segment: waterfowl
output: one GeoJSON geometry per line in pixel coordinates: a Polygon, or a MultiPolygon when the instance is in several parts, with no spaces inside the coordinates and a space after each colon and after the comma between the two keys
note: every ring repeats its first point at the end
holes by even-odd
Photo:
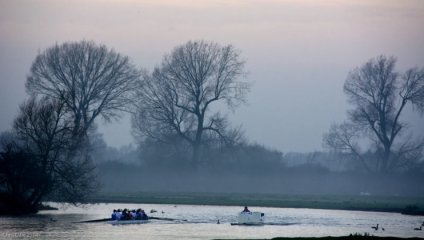
{"type": "Polygon", "coordinates": [[[378,228],[379,224],[378,224],[375,226],[370,227],[376,230],[378,230],[378,228]]]}
{"type": "Polygon", "coordinates": [[[420,228],[414,228],[414,230],[417,230],[421,231],[422,230],[422,226],[418,227],[420,228]]]}
{"type": "Polygon", "coordinates": [[[55,222],[58,221],[51,218],[50,220],[51,222],[55,222]]]}

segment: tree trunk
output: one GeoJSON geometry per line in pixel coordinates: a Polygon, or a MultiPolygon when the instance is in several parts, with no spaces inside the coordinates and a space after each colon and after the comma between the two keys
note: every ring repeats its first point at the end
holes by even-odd
{"type": "Polygon", "coordinates": [[[388,167],[390,155],[391,153],[390,146],[385,146],[385,150],[382,157],[382,164],[380,168],[380,174],[386,174],[388,170],[388,167]]]}
{"type": "Polygon", "coordinates": [[[203,115],[199,114],[197,114],[198,122],[196,134],[195,139],[193,145],[192,165],[192,169],[195,171],[197,171],[198,164],[200,161],[200,151],[202,138],[203,126],[203,115]]]}
{"type": "Polygon", "coordinates": [[[191,166],[193,171],[196,172],[197,170],[199,160],[200,156],[200,143],[196,142],[193,145],[192,162],[192,166],[191,166]]]}

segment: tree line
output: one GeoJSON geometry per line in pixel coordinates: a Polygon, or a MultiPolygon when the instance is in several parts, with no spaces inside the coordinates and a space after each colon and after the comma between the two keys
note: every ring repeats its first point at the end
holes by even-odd
{"type": "Polygon", "coordinates": [[[422,196],[424,189],[421,183],[424,179],[424,164],[418,165],[413,169],[384,175],[376,175],[366,174],[349,161],[341,162],[335,153],[323,152],[298,153],[294,152],[283,153],[258,144],[248,144],[241,148],[225,154],[221,154],[219,159],[204,160],[198,167],[196,172],[190,171],[184,158],[174,159],[168,158],[168,153],[163,152],[163,148],[149,149],[148,153],[142,149],[133,149],[134,154],[122,153],[128,157],[125,162],[119,154],[97,164],[98,170],[103,173],[100,176],[104,191],[125,195],[129,192],[192,192],[243,193],[284,194],[341,194],[358,195],[362,192],[374,195],[383,195],[404,197],[411,196],[422,196]],[[139,155],[134,162],[128,158],[134,155],[139,155]]]}
{"type": "MultiPolygon", "coordinates": [[[[25,86],[30,98],[22,103],[10,131],[2,133],[0,139],[0,193],[1,197],[0,210],[8,212],[34,212],[38,204],[47,197],[75,204],[83,202],[85,197],[99,189],[98,172],[93,158],[96,147],[96,133],[99,120],[110,122],[130,113],[132,117],[132,132],[139,150],[141,162],[155,166],[173,166],[188,172],[187,176],[201,176],[214,167],[233,162],[242,166],[256,164],[258,160],[249,161],[253,156],[280,168],[282,153],[250,144],[241,126],[233,126],[225,113],[212,107],[223,102],[231,112],[244,103],[253,83],[245,80],[249,73],[244,70],[246,61],[241,56],[241,51],[233,46],[200,40],[177,46],[169,53],[164,55],[162,62],[151,71],[136,67],[129,57],[88,40],[54,45],[37,54],[28,73],[25,86]]],[[[348,73],[344,90],[354,108],[348,111],[349,120],[341,124],[333,124],[323,139],[324,145],[340,158],[356,163],[359,170],[384,174],[414,167],[421,162],[424,143],[422,136],[414,139],[408,135],[406,122],[400,121],[400,116],[406,104],[411,104],[419,111],[424,112],[424,68],[413,67],[402,74],[395,70],[396,58],[379,56],[348,73]],[[360,138],[367,138],[373,143],[364,150],[359,149],[360,138]]],[[[311,165],[318,155],[310,154],[308,160],[311,165]]]]}

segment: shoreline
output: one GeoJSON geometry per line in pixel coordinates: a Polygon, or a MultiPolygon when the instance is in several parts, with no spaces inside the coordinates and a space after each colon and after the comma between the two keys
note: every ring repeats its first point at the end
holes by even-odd
{"type": "MultiPolygon", "coordinates": [[[[332,236],[324,237],[278,237],[270,239],[271,240],[329,240],[346,239],[350,240],[351,239],[371,239],[369,238],[376,239],[387,239],[394,240],[399,239],[418,240],[422,240],[423,238],[414,237],[410,238],[392,237],[383,237],[370,235],[370,236],[357,235],[354,235],[350,236],[342,236],[336,237],[332,236]]],[[[265,239],[249,239],[252,240],[267,240],[265,239]]],[[[239,240],[237,239],[225,239],[228,240],[239,240]]],[[[222,239],[212,239],[215,240],[224,240],[222,239]]]]}
{"type": "Polygon", "coordinates": [[[93,203],[111,203],[160,204],[183,205],[202,205],[225,206],[275,207],[278,208],[302,208],[332,210],[359,211],[382,212],[400,213],[400,214],[424,216],[424,198],[414,197],[374,196],[373,197],[365,196],[337,195],[302,195],[254,194],[246,194],[234,193],[230,194],[218,193],[179,193],[145,192],[136,192],[116,193],[104,192],[88,198],[87,201],[93,203]],[[412,205],[418,208],[410,211],[407,207],[412,205]]]}

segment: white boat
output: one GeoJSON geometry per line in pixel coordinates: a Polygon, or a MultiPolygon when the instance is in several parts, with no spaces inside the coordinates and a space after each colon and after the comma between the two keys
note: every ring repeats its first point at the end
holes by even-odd
{"type": "Polygon", "coordinates": [[[151,221],[147,219],[143,219],[141,220],[121,220],[107,221],[108,224],[116,225],[133,224],[143,224],[151,221]]]}
{"type": "Polygon", "coordinates": [[[238,213],[238,222],[236,223],[231,223],[231,225],[264,225],[265,218],[264,213],[260,212],[242,212],[238,213]]]}

